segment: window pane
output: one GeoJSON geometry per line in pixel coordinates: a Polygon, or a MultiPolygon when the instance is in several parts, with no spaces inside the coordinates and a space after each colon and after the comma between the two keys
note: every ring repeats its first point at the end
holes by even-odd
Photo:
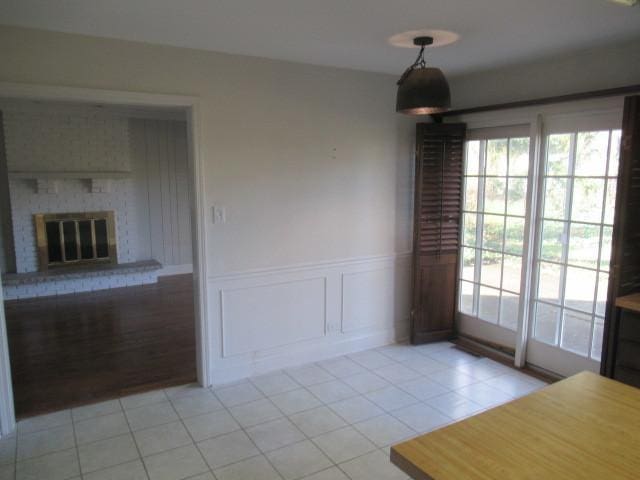
{"type": "Polygon", "coordinates": [[[600,223],[602,219],[602,215],[604,188],[604,180],[588,178],[577,178],[574,180],[571,219],[574,221],[582,221],[587,222],[600,223]]]}
{"type": "Polygon", "coordinates": [[[64,240],[64,246],[65,260],[68,261],[74,260],[78,260],[78,245],[76,239],[76,221],[63,221],[62,225],[64,240]]]}
{"type": "Polygon", "coordinates": [[[516,293],[520,293],[520,288],[522,264],[522,256],[504,255],[503,260],[502,288],[516,293]]]}
{"type": "Polygon", "coordinates": [[[509,175],[512,176],[516,175],[519,176],[527,176],[529,167],[529,137],[523,137],[521,138],[511,138],[509,146],[509,175]]]}
{"type": "Polygon", "coordinates": [[[106,220],[101,219],[94,222],[94,226],[96,238],[96,250],[98,258],[109,258],[108,237],[107,224],[106,220]]]}
{"type": "Polygon", "coordinates": [[[508,178],[508,190],[507,213],[511,215],[517,215],[524,216],[525,214],[527,178],[508,178]]]}
{"type": "Polygon", "coordinates": [[[490,213],[504,214],[505,210],[505,201],[506,179],[504,178],[488,177],[485,179],[484,204],[484,211],[490,213]]]}
{"type": "Polygon", "coordinates": [[[46,230],[48,250],[48,257],[49,263],[60,262],[62,261],[62,251],[61,246],[62,246],[60,234],[60,223],[57,221],[50,221],[46,223],[46,230]]]}
{"type": "Polygon", "coordinates": [[[90,259],[94,258],[93,246],[92,239],[92,229],[90,220],[78,221],[80,241],[81,259],[90,259]]]}
{"type": "Polygon", "coordinates": [[[539,274],[537,298],[555,304],[560,304],[561,270],[562,266],[543,262],[539,262],[539,274]]]}
{"type": "Polygon", "coordinates": [[[506,217],[505,242],[504,251],[509,253],[518,254],[522,254],[524,238],[524,219],[515,217],[506,217]]]}
{"type": "Polygon", "coordinates": [[[534,337],[538,340],[550,344],[555,345],[557,342],[556,338],[558,325],[560,316],[560,308],[536,302],[536,307],[534,331],[534,337]]]}
{"type": "Polygon", "coordinates": [[[502,254],[488,251],[482,251],[481,281],[482,284],[499,288],[501,283],[502,254]]]}
{"type": "Polygon", "coordinates": [[[500,291],[492,288],[482,286],[480,287],[479,306],[479,312],[478,317],[486,321],[493,323],[497,323],[500,291]]]}
{"type": "Polygon", "coordinates": [[[487,147],[486,154],[486,175],[507,176],[507,139],[493,139],[486,142],[487,147]]]}
{"type": "Polygon", "coordinates": [[[570,226],[570,233],[568,259],[569,264],[591,268],[597,268],[597,264],[600,241],[600,227],[595,225],[580,224],[572,223],[570,226]]]}
{"type": "Polygon", "coordinates": [[[607,190],[605,202],[606,202],[605,209],[604,219],[604,223],[607,224],[612,225],[614,222],[615,205],[616,197],[617,183],[614,179],[610,179],[607,183],[607,190]]]}
{"type": "Polygon", "coordinates": [[[543,223],[541,247],[541,258],[545,260],[557,261],[557,262],[561,261],[562,253],[564,225],[564,222],[551,221],[545,220],[543,223]]]}
{"type": "Polygon", "coordinates": [[[602,346],[603,342],[603,335],[604,319],[596,317],[593,329],[592,350],[591,357],[598,361],[601,359],[602,346]]]}
{"type": "Polygon", "coordinates": [[[618,176],[619,162],[619,158],[621,142],[621,130],[613,130],[611,133],[611,141],[609,163],[608,175],[614,177],[618,176]]]}
{"type": "Polygon", "coordinates": [[[561,346],[565,349],[583,355],[588,355],[590,335],[592,326],[591,323],[592,318],[591,315],[574,312],[565,310],[563,316],[563,322],[561,346]]]}
{"type": "Polygon", "coordinates": [[[609,275],[606,273],[600,273],[598,276],[598,289],[596,301],[596,315],[604,316],[605,315],[608,287],[609,275]]]}
{"type": "Polygon", "coordinates": [[[502,292],[500,304],[500,309],[499,324],[504,327],[513,330],[517,330],[519,303],[519,296],[517,295],[506,292],[502,292]]]}
{"type": "Polygon", "coordinates": [[[603,227],[602,238],[601,250],[600,257],[600,269],[604,271],[609,271],[610,268],[611,256],[612,227],[603,227]]]}
{"type": "Polygon", "coordinates": [[[473,315],[473,292],[474,286],[472,283],[461,281],[460,284],[460,292],[459,311],[466,314],[473,315]]]}
{"type": "Polygon", "coordinates": [[[463,244],[475,246],[476,242],[476,229],[477,215],[470,213],[464,213],[463,216],[463,244]]]}
{"type": "Polygon", "coordinates": [[[565,294],[565,305],[572,308],[591,313],[593,309],[593,302],[596,291],[596,272],[580,268],[568,267],[566,271],[565,294]]]}
{"type": "Polygon", "coordinates": [[[478,182],[478,177],[466,177],[465,181],[464,198],[464,210],[469,211],[477,211],[478,182]]]}
{"type": "Polygon", "coordinates": [[[463,250],[463,258],[462,271],[461,278],[466,279],[464,280],[474,281],[475,269],[475,265],[476,249],[466,247],[461,250],[463,250]]]}
{"type": "Polygon", "coordinates": [[[465,175],[479,175],[480,141],[474,140],[476,141],[468,141],[466,145],[467,145],[465,160],[466,167],[465,171],[465,175]]]}
{"type": "Polygon", "coordinates": [[[593,132],[580,132],[577,136],[575,170],[575,176],[606,176],[609,131],[595,131],[593,132]]]}
{"type": "Polygon", "coordinates": [[[546,160],[547,167],[546,174],[550,176],[567,175],[568,173],[570,148],[571,138],[571,134],[556,134],[548,136],[547,147],[547,156],[546,160]]]}
{"type": "Polygon", "coordinates": [[[501,251],[503,244],[504,222],[504,217],[497,215],[484,215],[483,234],[483,248],[486,248],[501,251]]]}
{"type": "Polygon", "coordinates": [[[563,178],[546,178],[545,181],[544,208],[544,217],[554,219],[565,219],[567,179],[563,178]]]}

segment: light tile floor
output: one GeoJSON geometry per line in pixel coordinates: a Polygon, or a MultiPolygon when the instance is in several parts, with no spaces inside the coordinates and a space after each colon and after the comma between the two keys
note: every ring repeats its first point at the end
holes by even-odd
{"type": "Polygon", "coordinates": [[[189,385],[151,392],[27,419],[19,422],[16,435],[0,440],[0,480],[282,480],[407,479],[388,459],[390,445],[440,427],[529,393],[543,386],[543,382],[485,358],[479,358],[457,350],[448,342],[420,346],[392,345],[285,370],[210,389],[189,385]]]}

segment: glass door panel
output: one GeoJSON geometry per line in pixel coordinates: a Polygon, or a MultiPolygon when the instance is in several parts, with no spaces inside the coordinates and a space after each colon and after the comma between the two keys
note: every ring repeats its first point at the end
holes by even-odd
{"type": "Polygon", "coordinates": [[[520,292],[529,164],[529,137],[522,135],[513,136],[505,135],[492,138],[472,139],[466,142],[462,228],[462,249],[459,279],[459,294],[458,309],[460,322],[468,327],[468,333],[493,342],[514,344],[520,309],[520,292]]]}
{"type": "Polygon", "coordinates": [[[531,331],[528,349],[529,362],[562,374],[569,374],[582,369],[597,370],[600,359],[611,247],[611,240],[620,136],[620,129],[599,129],[551,133],[545,135],[542,175],[542,195],[538,220],[538,240],[535,255],[533,293],[530,307],[531,331]]]}

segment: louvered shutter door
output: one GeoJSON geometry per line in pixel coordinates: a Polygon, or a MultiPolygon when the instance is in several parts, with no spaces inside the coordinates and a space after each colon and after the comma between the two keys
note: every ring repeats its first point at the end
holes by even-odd
{"type": "Polygon", "coordinates": [[[411,343],[422,343],[450,338],[454,332],[456,277],[458,258],[462,184],[462,162],[465,128],[465,124],[417,124],[414,232],[414,288],[411,330],[411,343]]]}
{"type": "MultiPolygon", "coordinates": [[[[640,343],[635,341],[632,349],[628,340],[621,335],[620,316],[615,306],[615,298],[640,291],[640,221],[638,214],[640,207],[640,96],[625,97],[622,127],[622,133],[616,202],[612,242],[612,250],[606,314],[604,326],[601,366],[601,374],[634,385],[640,385],[640,359],[634,354],[634,362],[620,357],[620,349],[634,352],[640,350],[640,343]]],[[[633,338],[638,338],[636,333],[633,338]]]]}

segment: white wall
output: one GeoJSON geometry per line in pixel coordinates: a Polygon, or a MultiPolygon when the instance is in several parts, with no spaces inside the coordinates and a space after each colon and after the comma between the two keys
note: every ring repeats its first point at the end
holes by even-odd
{"type": "Polygon", "coordinates": [[[0,80],[20,82],[194,95],[200,97],[200,150],[206,164],[204,175],[207,205],[219,204],[227,207],[227,223],[220,226],[207,222],[210,255],[206,258],[212,275],[246,270],[409,251],[411,247],[411,176],[413,120],[394,114],[396,76],[309,66],[271,60],[0,26],[0,80]]]}
{"type": "Polygon", "coordinates": [[[129,124],[131,143],[131,156],[135,186],[135,197],[134,204],[139,225],[136,250],[139,259],[153,258],[165,266],[165,272],[183,272],[192,270],[192,260],[190,206],[190,180],[188,167],[186,122],[182,121],[138,119],[130,119],[129,124]]]}
{"type": "Polygon", "coordinates": [[[464,75],[450,78],[453,107],[460,108],[539,98],[640,84],[640,38],[635,40],[611,46],[589,49],[527,63],[464,75]]]}
{"type": "Polygon", "coordinates": [[[210,278],[209,331],[214,333],[211,363],[216,381],[281,365],[386,343],[407,334],[409,296],[407,286],[410,269],[399,267],[411,247],[412,162],[414,120],[394,114],[396,76],[320,67],[208,52],[14,28],[0,27],[0,81],[7,81],[199,96],[199,145],[204,164],[204,202],[208,209],[203,223],[208,239],[206,261],[210,278]],[[244,345],[229,324],[268,333],[244,345]],[[227,223],[213,225],[209,208],[214,205],[226,207],[227,223]],[[234,349],[223,352],[219,331],[226,323],[227,341],[234,349]],[[356,267],[377,273],[348,276],[356,267]],[[347,316],[345,332],[340,328],[343,304],[347,316]],[[347,275],[343,294],[341,275],[347,275]],[[217,310],[221,298],[224,308],[217,310]],[[287,304],[274,299],[289,299],[287,304]]]}

